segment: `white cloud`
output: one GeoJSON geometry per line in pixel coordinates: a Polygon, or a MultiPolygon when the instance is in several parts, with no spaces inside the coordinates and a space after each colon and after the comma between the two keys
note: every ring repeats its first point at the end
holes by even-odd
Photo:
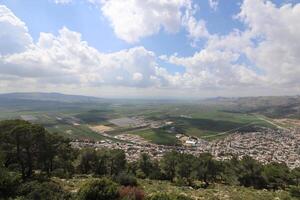
{"type": "Polygon", "coordinates": [[[135,81],[139,81],[143,80],[143,75],[140,73],[134,73],[133,76],[133,80],[135,81]]]}
{"type": "Polygon", "coordinates": [[[189,38],[193,39],[192,40],[192,46],[196,46],[196,44],[201,38],[206,39],[209,37],[210,37],[210,35],[206,27],[206,22],[203,20],[199,20],[197,21],[193,16],[189,16],[186,21],[185,24],[188,34],[189,38]]]}
{"type": "Polygon", "coordinates": [[[209,0],[209,5],[212,9],[216,11],[218,7],[219,3],[219,0],[209,0]]]}
{"type": "Polygon", "coordinates": [[[129,10],[130,15],[126,17],[121,8],[117,6],[111,1],[102,1],[103,9],[107,9],[107,15],[115,29],[116,34],[126,40],[132,42],[136,41],[145,36],[154,34],[162,28],[170,32],[175,32],[181,27],[185,27],[194,43],[203,38],[207,41],[203,48],[191,56],[182,57],[175,54],[171,56],[163,55],[159,56],[141,46],[110,53],[103,53],[92,47],[82,39],[80,33],[72,31],[67,28],[62,28],[57,35],[42,32],[37,42],[33,43],[25,24],[19,19],[5,6],[0,6],[0,37],[6,40],[0,40],[0,86],[11,88],[15,85],[44,85],[62,85],[66,88],[72,86],[76,87],[93,88],[109,87],[114,88],[141,88],[149,92],[149,88],[171,91],[177,89],[188,91],[194,90],[216,92],[220,94],[247,94],[247,89],[251,88],[248,94],[270,94],[274,91],[279,92],[288,88],[292,91],[299,91],[300,78],[300,23],[300,4],[288,4],[278,7],[269,1],[261,0],[244,0],[238,17],[245,26],[245,30],[234,30],[225,35],[210,34],[205,25],[205,21],[193,17],[198,8],[192,7],[189,1],[138,1],[130,0],[128,7],[118,2],[129,10]],[[167,69],[159,66],[156,59],[160,59],[172,64],[185,67],[183,73],[169,73],[167,69]],[[145,6],[150,6],[151,12],[142,13],[145,6]],[[121,23],[126,22],[137,21],[128,27],[121,23]],[[177,8],[185,8],[185,13],[177,8]],[[248,58],[248,62],[240,58],[242,57],[248,58]],[[175,19],[169,17],[175,13],[175,19]]]}
{"type": "Polygon", "coordinates": [[[60,4],[68,4],[72,2],[74,0],[52,0],[55,2],[53,3],[60,4]]]}
{"type": "Polygon", "coordinates": [[[190,57],[185,57],[171,56],[168,58],[168,62],[176,65],[185,66],[186,68],[186,72],[182,74],[178,74],[175,78],[179,81],[179,84],[184,86],[188,88],[216,88],[239,87],[243,85],[250,85],[254,83],[258,84],[260,77],[256,75],[255,71],[250,70],[245,66],[236,64],[239,55],[230,51],[226,51],[212,50],[204,49],[190,57]]]}
{"type": "Polygon", "coordinates": [[[278,7],[270,1],[260,0],[245,0],[241,7],[241,11],[239,15],[240,19],[249,27],[249,30],[254,37],[252,38],[254,44],[254,48],[247,48],[246,53],[250,60],[255,63],[256,66],[264,70],[268,82],[275,84],[287,84],[297,86],[300,84],[300,55],[300,25],[299,21],[300,17],[300,4],[286,4],[280,7],[278,7]]]}
{"type": "Polygon", "coordinates": [[[23,51],[32,44],[32,39],[28,32],[28,30],[25,24],[18,18],[12,13],[10,9],[3,5],[0,5],[0,55],[5,55],[10,53],[21,52],[23,51]]]}
{"type": "Polygon", "coordinates": [[[58,36],[48,33],[41,33],[38,42],[29,49],[20,53],[16,53],[0,57],[0,74],[8,76],[16,76],[22,78],[34,78],[39,82],[55,84],[65,84],[88,85],[98,86],[107,85],[141,87],[148,87],[155,84],[163,78],[156,75],[156,68],[158,67],[156,63],[156,57],[154,53],[142,47],[137,47],[112,53],[102,53],[90,46],[86,42],[81,39],[81,35],[66,28],[62,28],[59,32],[58,36]],[[155,76],[155,81],[152,80],[155,76]]]}
{"type": "Polygon", "coordinates": [[[184,14],[184,10],[191,8],[191,0],[172,0],[168,1],[164,0],[130,0],[126,1],[122,0],[102,0],[101,3],[101,9],[104,16],[108,18],[115,33],[118,37],[130,43],[138,42],[141,38],[155,34],[159,32],[163,28],[166,32],[173,33],[177,32],[180,28],[184,14]]]}
{"type": "MultiPolygon", "coordinates": [[[[209,35],[206,27],[206,23],[203,19],[197,20],[194,16],[199,9],[198,5],[191,0],[146,0],[142,1],[138,0],[101,0],[103,1],[95,0],[88,0],[90,2],[100,6],[103,14],[109,21],[117,37],[127,42],[132,43],[138,42],[142,38],[156,34],[162,29],[168,33],[177,33],[181,28],[185,28],[188,33],[188,37],[193,41],[192,45],[194,45],[199,39],[208,37],[209,35]]],[[[212,6],[217,7],[217,2],[213,1],[212,6]]]]}

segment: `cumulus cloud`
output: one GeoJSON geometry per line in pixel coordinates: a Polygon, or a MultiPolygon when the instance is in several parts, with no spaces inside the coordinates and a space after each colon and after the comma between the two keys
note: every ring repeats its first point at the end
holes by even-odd
{"type": "Polygon", "coordinates": [[[278,7],[270,1],[262,0],[245,0],[241,6],[241,11],[237,16],[246,26],[246,30],[242,31],[238,30],[234,30],[230,33],[226,35],[212,35],[205,31],[199,36],[204,36],[208,39],[203,49],[191,56],[187,57],[169,56],[160,57],[170,63],[186,67],[186,73],[177,76],[177,79],[194,87],[207,85],[220,87],[229,86],[234,86],[239,87],[247,85],[266,87],[291,87],[297,88],[300,83],[300,69],[299,65],[300,61],[300,24],[298,23],[300,18],[300,4],[288,4],[278,7]],[[241,64],[240,57],[248,59],[251,64],[241,64]],[[185,82],[185,78],[190,79],[185,82]]]}
{"type": "Polygon", "coordinates": [[[207,0],[209,1],[209,5],[212,9],[216,11],[218,7],[219,1],[220,0],[207,0]]]}
{"type": "Polygon", "coordinates": [[[205,21],[200,19],[200,20],[197,21],[193,16],[189,16],[186,20],[185,22],[185,26],[187,30],[189,38],[192,40],[192,46],[196,46],[196,43],[201,39],[207,39],[209,36],[210,38],[210,33],[208,31],[206,27],[206,23],[205,21]]]}
{"type": "Polygon", "coordinates": [[[255,47],[246,49],[246,53],[250,60],[255,63],[256,66],[263,69],[269,82],[273,84],[290,84],[295,86],[300,84],[300,65],[299,67],[300,59],[300,25],[299,21],[300,17],[300,4],[286,4],[280,7],[278,7],[270,1],[260,0],[245,0],[242,5],[240,14],[238,16],[249,28],[249,30],[253,36],[252,38],[255,47]]]}
{"type": "Polygon", "coordinates": [[[28,29],[24,23],[12,13],[10,9],[3,5],[0,5],[0,55],[4,55],[17,52],[22,52],[32,44],[32,39],[28,32],[28,29]]]}
{"type": "Polygon", "coordinates": [[[142,47],[137,47],[112,53],[102,53],[94,48],[89,46],[87,42],[83,41],[79,33],[71,31],[66,28],[62,28],[57,36],[47,33],[41,33],[38,42],[30,49],[24,52],[0,57],[0,73],[3,74],[38,79],[39,81],[55,83],[68,84],[103,85],[117,85],[139,87],[144,87],[154,85],[153,77],[158,80],[163,77],[157,77],[156,72],[157,67],[155,54],[142,47]]]}
{"type": "Polygon", "coordinates": [[[52,0],[55,2],[53,3],[60,4],[68,4],[72,2],[74,0],[52,0]]]}
{"type": "Polygon", "coordinates": [[[204,49],[190,57],[185,57],[171,56],[168,58],[168,62],[176,65],[185,66],[186,68],[186,72],[182,74],[178,74],[176,78],[182,82],[179,84],[189,88],[218,88],[235,87],[239,87],[242,85],[248,85],[253,83],[259,81],[260,77],[253,71],[249,70],[246,66],[236,64],[239,55],[230,51],[226,51],[212,50],[204,49]]]}
{"type": "Polygon", "coordinates": [[[180,29],[181,25],[181,21],[184,14],[184,10],[191,6],[191,0],[173,0],[169,1],[161,0],[146,0],[142,1],[138,0],[130,0],[126,1],[122,0],[102,0],[101,3],[101,9],[104,16],[108,18],[115,33],[118,37],[130,43],[138,42],[141,38],[152,35],[158,33],[162,29],[170,33],[175,33],[180,29]]]}
{"type": "MultiPolygon", "coordinates": [[[[282,6],[277,6],[270,1],[262,0],[245,0],[241,5],[241,10],[237,17],[245,26],[245,30],[233,30],[227,35],[210,34],[203,20],[198,20],[193,16],[197,9],[188,0],[160,1],[142,1],[130,0],[127,7],[120,1],[118,5],[114,3],[119,1],[106,0],[101,2],[103,12],[110,20],[118,36],[126,41],[134,42],[145,36],[154,34],[163,28],[169,32],[176,32],[181,26],[185,27],[191,39],[196,42],[203,37],[206,41],[205,46],[191,56],[165,55],[159,56],[141,46],[110,53],[103,53],[92,47],[82,38],[80,33],[72,31],[65,27],[59,30],[58,34],[41,33],[37,42],[33,43],[25,24],[19,19],[5,6],[0,6],[0,26],[1,30],[0,37],[0,87],[16,81],[31,84],[38,83],[55,85],[59,84],[92,87],[96,88],[100,86],[138,88],[199,89],[209,91],[214,91],[218,89],[236,91],[247,88],[252,88],[254,92],[259,90],[270,91],[275,88],[283,88],[294,87],[293,91],[299,91],[300,78],[300,31],[300,4],[286,4],[282,6]],[[184,67],[184,73],[171,73],[157,62],[158,58],[170,64],[184,67]],[[124,7],[128,8],[130,15],[125,17],[124,7]],[[129,27],[123,25],[133,20],[137,23],[129,23],[129,27]],[[145,13],[143,8],[148,7],[152,8],[145,13]],[[183,14],[182,8],[186,9],[183,14]]],[[[89,0],[94,2],[98,0],[89,0]]]]}

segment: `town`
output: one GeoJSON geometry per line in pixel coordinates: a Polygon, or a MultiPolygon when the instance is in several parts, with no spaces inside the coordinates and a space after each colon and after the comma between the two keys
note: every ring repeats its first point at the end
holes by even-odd
{"type": "Polygon", "coordinates": [[[271,162],[278,162],[285,163],[288,167],[292,169],[300,166],[300,129],[286,130],[275,130],[264,128],[258,132],[240,133],[238,132],[230,134],[223,139],[208,141],[197,138],[177,135],[177,137],[186,137],[185,145],[176,145],[172,146],[160,145],[150,143],[136,135],[122,134],[114,137],[118,139],[118,142],[108,139],[95,142],[96,141],[84,140],[82,141],[77,139],[71,142],[72,146],[79,148],[88,147],[98,149],[104,148],[117,149],[121,149],[125,151],[128,161],[133,161],[138,159],[141,153],[146,153],[155,159],[159,159],[167,152],[175,150],[176,151],[197,155],[204,153],[211,153],[216,160],[224,160],[232,158],[232,156],[237,156],[241,158],[246,155],[250,156],[264,164],[271,162]]]}

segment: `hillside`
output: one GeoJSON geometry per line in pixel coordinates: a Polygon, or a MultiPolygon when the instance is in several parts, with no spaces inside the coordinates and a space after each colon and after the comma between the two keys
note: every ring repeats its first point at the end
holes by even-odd
{"type": "Polygon", "coordinates": [[[3,100],[24,100],[43,101],[50,101],[69,102],[69,103],[76,102],[97,102],[103,100],[100,98],[87,96],[75,95],[71,95],[59,93],[45,93],[37,92],[35,93],[10,93],[0,94],[0,101],[3,100]]]}

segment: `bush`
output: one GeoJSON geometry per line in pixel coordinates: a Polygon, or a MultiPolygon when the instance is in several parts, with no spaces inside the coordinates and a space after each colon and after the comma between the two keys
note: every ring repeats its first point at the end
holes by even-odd
{"type": "Polygon", "coordinates": [[[129,174],[123,173],[119,174],[115,179],[115,181],[121,185],[126,186],[136,186],[138,185],[137,180],[134,176],[129,174]]]}
{"type": "Polygon", "coordinates": [[[193,198],[187,196],[182,194],[178,195],[172,195],[164,193],[157,193],[153,195],[152,195],[147,199],[150,200],[193,200],[193,198]]]}
{"type": "Polygon", "coordinates": [[[149,200],[173,200],[170,195],[169,195],[165,193],[157,193],[153,195],[152,195],[147,199],[149,200]]]}
{"type": "Polygon", "coordinates": [[[136,172],[136,176],[139,178],[144,179],[147,177],[145,173],[140,169],[139,168],[136,172]]]}
{"type": "Polygon", "coordinates": [[[143,200],[145,197],[144,191],[143,190],[136,187],[122,187],[119,189],[119,193],[120,199],[125,200],[125,199],[128,200],[143,200]]]}
{"type": "Polygon", "coordinates": [[[11,197],[15,195],[15,192],[20,182],[21,177],[14,173],[11,173],[7,171],[3,168],[4,169],[0,168],[0,199],[5,198],[11,197]]]}
{"type": "Polygon", "coordinates": [[[293,186],[292,188],[291,186],[290,193],[292,197],[300,198],[300,186],[293,186]]]}
{"type": "Polygon", "coordinates": [[[192,200],[194,199],[185,195],[179,195],[175,197],[174,200],[192,200]]]}
{"type": "Polygon", "coordinates": [[[28,182],[21,185],[18,191],[18,195],[24,198],[25,199],[44,200],[55,200],[68,199],[70,198],[70,194],[66,192],[57,184],[53,182],[46,182],[30,181],[32,182],[28,182]]]}
{"type": "Polygon", "coordinates": [[[188,186],[189,185],[189,181],[185,178],[175,178],[174,182],[176,186],[188,186]]]}
{"type": "Polygon", "coordinates": [[[72,176],[72,174],[68,172],[67,173],[64,169],[58,168],[60,169],[56,169],[51,172],[51,175],[55,177],[66,179],[73,177],[72,176]]]}
{"type": "Polygon", "coordinates": [[[96,179],[89,181],[83,185],[80,189],[78,193],[78,200],[114,200],[118,199],[118,185],[114,182],[109,179],[105,178],[101,178],[103,179],[96,179]]]}

